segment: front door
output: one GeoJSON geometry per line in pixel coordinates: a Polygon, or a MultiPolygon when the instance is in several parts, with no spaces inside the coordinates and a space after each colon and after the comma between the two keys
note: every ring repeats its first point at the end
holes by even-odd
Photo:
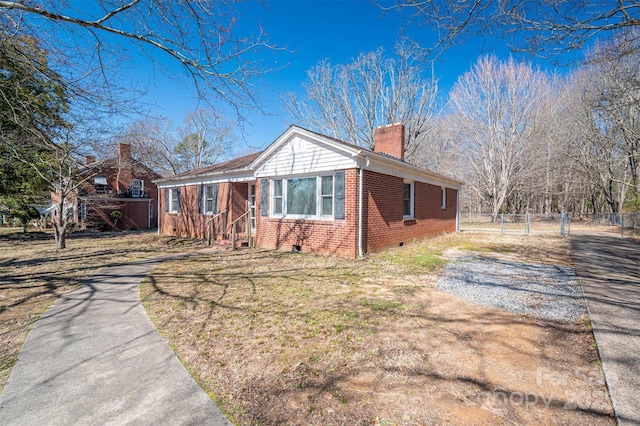
{"type": "Polygon", "coordinates": [[[250,183],[248,189],[248,207],[251,212],[250,214],[251,220],[250,227],[251,225],[251,234],[255,236],[256,224],[256,187],[255,183],[250,183]]]}

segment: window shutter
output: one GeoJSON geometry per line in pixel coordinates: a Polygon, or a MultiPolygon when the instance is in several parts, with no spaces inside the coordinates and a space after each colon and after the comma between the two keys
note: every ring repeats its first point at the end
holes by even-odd
{"type": "Polygon", "coordinates": [[[344,171],[340,171],[335,173],[334,178],[334,218],[337,219],[345,219],[345,175],[344,171]]]}
{"type": "Polygon", "coordinates": [[[268,197],[268,180],[267,178],[263,178],[262,180],[261,178],[261,203],[260,208],[261,212],[261,216],[266,217],[268,214],[268,207],[267,203],[268,197]]]}
{"type": "Polygon", "coordinates": [[[180,192],[181,194],[180,188],[177,188],[177,213],[180,213],[181,209],[181,199],[180,192]]]}
{"type": "Polygon", "coordinates": [[[213,186],[213,195],[212,193],[213,200],[212,213],[215,214],[217,213],[217,206],[218,188],[218,184],[217,184],[213,186]]]}
{"type": "Polygon", "coordinates": [[[198,207],[198,213],[201,214],[205,212],[205,208],[203,207],[204,199],[203,193],[205,188],[204,185],[199,185],[198,190],[198,199],[197,203],[198,207]]]}
{"type": "Polygon", "coordinates": [[[171,190],[170,188],[164,188],[164,211],[167,212],[169,211],[169,194],[171,190]]]}

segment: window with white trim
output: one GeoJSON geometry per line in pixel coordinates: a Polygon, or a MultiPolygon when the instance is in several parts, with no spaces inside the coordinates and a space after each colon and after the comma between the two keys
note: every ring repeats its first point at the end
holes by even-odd
{"type": "Polygon", "coordinates": [[[217,186],[212,185],[208,186],[205,186],[204,191],[204,198],[205,214],[215,214],[217,209],[217,186]]]}
{"type": "Polygon", "coordinates": [[[143,194],[143,181],[140,179],[132,179],[131,192],[133,198],[141,198],[143,194]]]}
{"type": "Polygon", "coordinates": [[[333,216],[333,203],[334,185],[333,176],[321,176],[321,211],[322,216],[333,216]]]}
{"type": "Polygon", "coordinates": [[[446,189],[447,188],[443,187],[441,189],[442,192],[441,197],[441,209],[446,209],[446,189]]]}
{"type": "Polygon", "coordinates": [[[106,193],[107,181],[106,177],[100,176],[95,176],[94,179],[94,189],[96,193],[106,193]]]}
{"type": "Polygon", "coordinates": [[[273,205],[272,214],[275,215],[283,215],[283,180],[279,179],[279,180],[272,180],[273,186],[273,194],[272,207],[273,205]]]}
{"type": "Polygon", "coordinates": [[[179,188],[170,188],[169,190],[168,188],[169,194],[169,212],[172,213],[178,213],[180,208],[180,193],[179,188]]]}
{"type": "Polygon", "coordinates": [[[271,202],[272,208],[270,213],[274,216],[293,218],[320,219],[334,218],[334,175],[327,175],[323,176],[299,177],[272,180],[271,202]]]}
{"type": "Polygon", "coordinates": [[[411,181],[404,181],[403,186],[403,217],[406,219],[410,219],[414,218],[414,183],[411,181]]]}

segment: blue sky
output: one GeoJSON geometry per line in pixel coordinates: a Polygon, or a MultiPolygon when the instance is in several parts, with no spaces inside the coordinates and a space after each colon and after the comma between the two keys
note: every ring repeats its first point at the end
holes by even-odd
{"type": "MultiPolygon", "coordinates": [[[[327,58],[334,64],[349,62],[362,52],[370,52],[382,46],[389,53],[400,38],[404,20],[409,16],[394,12],[384,13],[370,2],[363,0],[328,0],[320,1],[290,0],[270,0],[265,8],[257,2],[250,2],[242,5],[242,14],[237,29],[240,35],[255,34],[259,25],[263,28],[269,41],[288,50],[265,53],[265,63],[283,67],[278,71],[264,76],[257,89],[270,116],[251,114],[246,129],[246,146],[258,148],[263,148],[275,140],[293,122],[281,105],[280,96],[287,92],[302,93],[302,84],[306,78],[306,72],[320,60],[327,58]]],[[[500,57],[506,57],[510,54],[503,41],[498,39],[484,40],[480,38],[448,51],[435,65],[434,70],[444,97],[459,75],[469,70],[481,54],[494,53],[500,57]]],[[[165,78],[159,73],[154,73],[150,85],[151,91],[145,100],[151,105],[151,113],[171,117],[178,125],[186,113],[199,106],[192,95],[194,90],[165,78]]],[[[426,45],[434,42],[433,34],[414,27],[410,35],[413,40],[426,45]]],[[[148,67],[142,67],[131,77],[143,81],[150,79],[148,67]]],[[[247,149],[241,141],[239,150],[247,149]]]]}

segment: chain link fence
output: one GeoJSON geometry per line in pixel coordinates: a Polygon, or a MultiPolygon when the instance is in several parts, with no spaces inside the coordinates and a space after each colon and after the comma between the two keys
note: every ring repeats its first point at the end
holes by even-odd
{"type": "Polygon", "coordinates": [[[495,233],[516,235],[553,234],[564,236],[568,236],[572,228],[583,230],[595,230],[621,233],[622,237],[629,236],[640,236],[640,212],[628,213],[591,214],[576,219],[569,214],[499,214],[495,216],[488,214],[460,214],[460,231],[495,233]]]}
{"type": "Polygon", "coordinates": [[[640,236],[640,212],[633,212],[631,213],[615,213],[593,214],[586,215],[580,218],[576,218],[574,221],[582,227],[586,227],[592,229],[599,229],[614,232],[618,232],[622,237],[629,236],[640,236]]]}
{"type": "Polygon", "coordinates": [[[526,214],[499,214],[495,216],[488,214],[460,214],[460,230],[470,232],[483,232],[507,234],[521,235],[542,234],[552,234],[569,235],[571,226],[571,216],[567,214],[550,214],[546,215],[526,214]]]}

